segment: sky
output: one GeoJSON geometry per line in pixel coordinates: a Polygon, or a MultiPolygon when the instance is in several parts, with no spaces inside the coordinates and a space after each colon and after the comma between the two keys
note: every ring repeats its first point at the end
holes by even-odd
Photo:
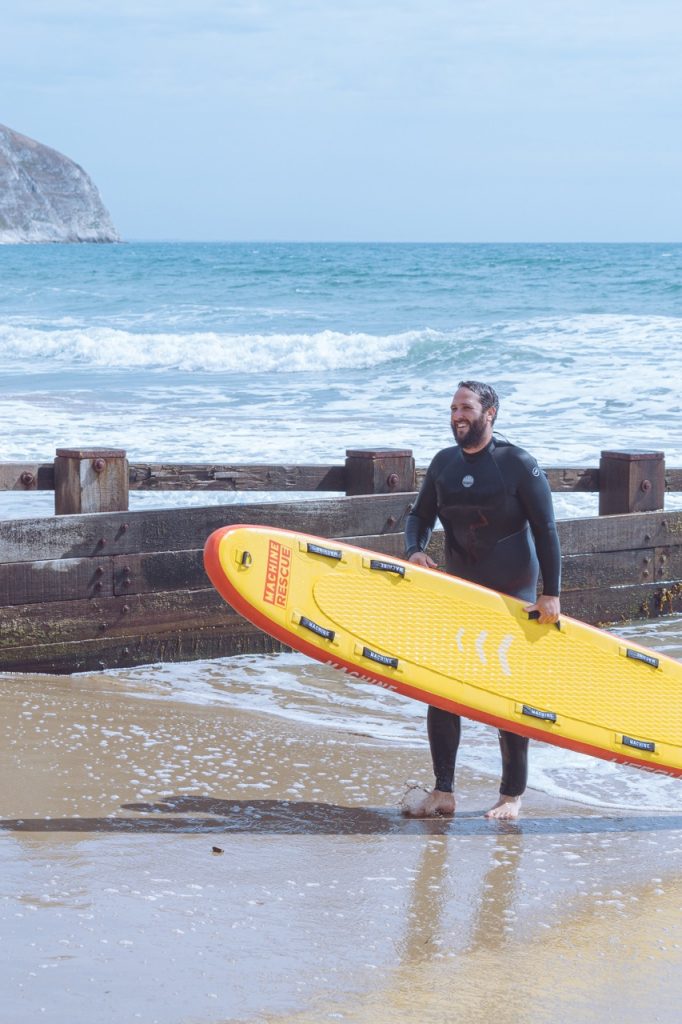
{"type": "Polygon", "coordinates": [[[507,241],[682,241],[682,6],[675,0],[115,0],[26,0],[3,4],[0,19],[3,59],[0,65],[0,122],[71,157],[91,175],[121,235],[128,240],[217,240],[502,242],[507,241]]]}

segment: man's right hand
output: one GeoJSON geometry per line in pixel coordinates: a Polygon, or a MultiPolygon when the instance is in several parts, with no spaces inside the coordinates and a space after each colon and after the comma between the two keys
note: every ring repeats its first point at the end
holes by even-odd
{"type": "Polygon", "coordinates": [[[437,564],[430,558],[426,552],[422,551],[417,551],[412,554],[408,560],[411,563],[427,568],[433,569],[438,568],[437,564]]]}

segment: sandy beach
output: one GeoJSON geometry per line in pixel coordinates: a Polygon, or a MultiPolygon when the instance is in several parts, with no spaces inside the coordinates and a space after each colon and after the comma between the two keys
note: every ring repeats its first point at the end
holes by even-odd
{"type": "Polygon", "coordinates": [[[16,1024],[32,1021],[142,1021],[146,1024],[210,1024],[214,1022],[415,1021],[532,1022],[678,1020],[682,961],[682,817],[678,814],[608,813],[528,792],[523,821],[503,824],[481,818],[495,792],[492,780],[462,769],[459,774],[459,815],[454,821],[407,821],[397,809],[407,784],[429,784],[425,752],[241,709],[156,701],[120,691],[115,677],[5,677],[0,680],[3,707],[2,968],[4,1019],[16,1024]]]}

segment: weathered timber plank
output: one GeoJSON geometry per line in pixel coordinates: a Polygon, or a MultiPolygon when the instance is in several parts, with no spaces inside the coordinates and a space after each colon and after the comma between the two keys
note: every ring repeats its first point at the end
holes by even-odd
{"type": "Polygon", "coordinates": [[[682,582],[673,583],[640,585],[571,591],[562,595],[562,611],[567,615],[595,625],[603,625],[631,620],[653,618],[682,611],[682,582]]]}
{"type": "Polygon", "coordinates": [[[48,605],[32,604],[0,608],[0,633],[3,649],[12,647],[88,640],[115,636],[122,637],[142,632],[149,633],[226,624],[236,615],[214,588],[197,591],[178,591],[76,601],[52,602],[48,605]]]}
{"type": "Polygon", "coordinates": [[[60,515],[87,514],[128,510],[128,465],[124,449],[65,449],[59,448],[56,453],[55,464],[55,514],[60,515]]]}
{"type": "Polygon", "coordinates": [[[682,544],[674,547],[663,547],[655,549],[655,579],[658,581],[674,581],[682,578],[682,544]]]}
{"type": "Polygon", "coordinates": [[[54,463],[24,463],[12,462],[10,463],[0,463],[0,491],[11,490],[27,491],[44,490],[54,490],[54,463]]]}
{"type": "Polygon", "coordinates": [[[180,662],[248,654],[271,653],[288,649],[240,617],[236,615],[228,628],[210,627],[179,631],[132,635],[125,638],[103,638],[95,640],[17,647],[0,651],[0,672],[36,672],[66,674],[151,664],[162,662],[180,662]]]}
{"type": "Polygon", "coordinates": [[[372,535],[366,536],[348,537],[342,538],[338,537],[334,538],[356,546],[388,555],[398,558],[404,558],[404,533],[396,534],[372,535]]]}
{"type": "MultiPolygon", "coordinates": [[[[113,568],[112,559],[104,557],[93,559],[73,559],[0,564],[0,606],[42,603],[46,605],[43,615],[49,618],[51,602],[72,601],[95,597],[113,597],[113,568]]],[[[0,645],[4,641],[0,635],[0,645]]]]}
{"type": "MultiPolygon", "coordinates": [[[[138,462],[129,465],[129,489],[134,490],[224,490],[228,491],[267,490],[329,491],[345,492],[345,465],[292,465],[173,463],[138,462]]],[[[0,466],[0,490],[54,490],[54,462],[2,462],[0,466]]],[[[554,492],[595,492],[599,490],[599,467],[543,467],[554,492]]],[[[667,492],[682,492],[682,468],[669,467],[665,473],[665,488],[667,492]]],[[[421,486],[427,468],[423,466],[416,469],[417,487],[421,486]]]]}
{"type": "MultiPolygon", "coordinates": [[[[275,491],[280,490],[344,492],[346,488],[345,465],[259,465],[134,463],[129,466],[129,489],[134,490],[176,490],[275,491]]],[[[0,489],[54,489],[54,464],[7,463],[0,465],[0,489]],[[22,473],[30,473],[35,479],[31,487],[21,483],[22,473]]],[[[544,467],[552,492],[599,492],[599,467],[544,467]]],[[[682,468],[666,469],[665,484],[667,492],[682,492],[682,468]]],[[[421,486],[427,467],[421,467],[416,470],[417,486],[421,486]]]]}
{"type": "MultiPolygon", "coordinates": [[[[68,558],[153,551],[198,549],[212,530],[231,523],[244,522],[266,524],[339,538],[400,533],[414,494],[399,494],[316,500],[287,503],[263,503],[61,517],[13,520],[0,523],[0,563],[68,558]]],[[[682,544],[682,512],[656,512],[560,521],[558,527],[563,553],[576,554],[655,547],[675,547],[682,544]]],[[[433,534],[432,546],[439,543],[443,536],[437,532],[433,534]]]]}
{"type": "Polygon", "coordinates": [[[48,605],[30,604],[0,607],[0,653],[4,654],[9,648],[33,644],[40,645],[65,641],[86,640],[105,632],[107,617],[104,613],[105,600],[92,599],[79,601],[52,602],[48,605]]]}
{"type": "Polygon", "coordinates": [[[665,490],[668,492],[678,492],[682,491],[682,468],[671,468],[666,469],[665,478],[665,490]]]}
{"type": "Polygon", "coordinates": [[[595,492],[599,490],[599,469],[595,467],[543,467],[552,491],[559,493],[582,492],[595,492]]]}
{"type": "Polygon", "coordinates": [[[581,591],[586,589],[633,584],[645,584],[655,581],[655,553],[653,548],[630,551],[622,551],[576,555],[563,555],[562,560],[562,596],[568,591],[581,591]]]}
{"type": "Polygon", "coordinates": [[[167,509],[42,518],[13,520],[0,523],[0,563],[137,552],[196,549],[202,547],[209,534],[222,526],[239,523],[262,524],[316,534],[327,537],[401,532],[414,493],[302,500],[291,502],[236,504],[183,509],[167,509]]]}
{"type": "Polygon", "coordinates": [[[117,543],[125,536],[127,513],[100,513],[85,515],[0,521],[0,564],[20,561],[51,560],[66,558],[101,557],[116,550],[117,543]]]}
{"type": "Polygon", "coordinates": [[[169,591],[179,589],[185,590],[204,589],[211,585],[203,567],[203,549],[186,551],[156,552],[141,554],[129,554],[114,557],[114,594],[119,595],[169,591]]]}
{"type": "Polygon", "coordinates": [[[345,465],[232,465],[135,463],[129,466],[129,488],[139,490],[276,491],[325,491],[346,492],[345,465]]]}
{"type": "Polygon", "coordinates": [[[557,525],[563,554],[579,554],[655,547],[676,546],[682,543],[682,511],[648,512],[559,521],[557,525]]]}

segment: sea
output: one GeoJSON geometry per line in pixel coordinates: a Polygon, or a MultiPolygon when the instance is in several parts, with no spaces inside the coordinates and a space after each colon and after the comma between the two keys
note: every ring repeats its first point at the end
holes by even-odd
{"type": "MultiPolygon", "coordinates": [[[[348,447],[410,447],[420,466],[452,441],[447,410],[459,379],[491,381],[500,393],[499,433],[533,452],[544,466],[596,466],[602,449],[663,450],[668,466],[682,466],[682,244],[398,244],[170,243],[0,246],[0,461],[51,461],[57,447],[96,446],[123,448],[136,461],[341,463],[348,447]]],[[[424,749],[424,784],[430,785],[423,706],[346,678],[293,654],[124,669],[113,674],[118,687],[143,699],[241,706],[262,714],[302,720],[374,738],[377,744],[410,744],[424,749]]],[[[535,743],[531,764],[530,788],[571,801],[607,807],[682,811],[682,784],[535,743]]],[[[615,631],[682,659],[682,616],[620,626],[615,631]]],[[[467,729],[459,762],[497,779],[500,759],[493,731],[472,723],[467,729]]],[[[0,519],[52,515],[52,494],[0,493],[0,519]]],[[[131,508],[244,501],[245,495],[135,493],[131,508]]],[[[596,495],[555,496],[558,517],[596,515],[596,495]]],[[[682,495],[669,495],[666,507],[682,508],[682,495]]]]}

